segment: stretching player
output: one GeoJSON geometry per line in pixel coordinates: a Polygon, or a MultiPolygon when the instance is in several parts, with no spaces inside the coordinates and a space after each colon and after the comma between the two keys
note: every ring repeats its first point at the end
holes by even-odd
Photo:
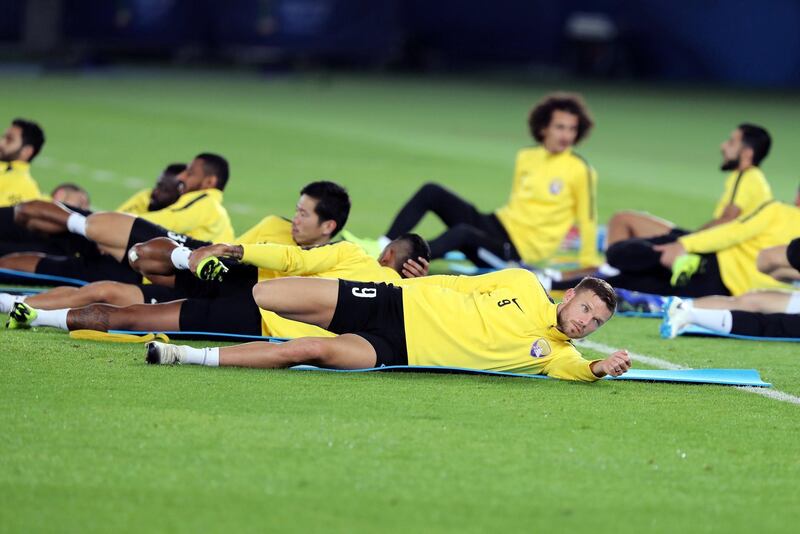
{"type": "Polygon", "coordinates": [[[11,206],[29,200],[36,199],[42,196],[37,183],[30,175],[30,164],[40,152],[45,142],[44,132],[37,123],[22,119],[14,119],[0,139],[0,206],[11,206]]]}
{"type": "MultiPolygon", "coordinates": [[[[712,220],[703,225],[700,230],[731,221],[739,217],[749,215],[759,206],[773,198],[771,189],[758,165],[767,157],[771,143],[769,133],[762,127],[745,123],[739,125],[721,145],[723,161],[720,167],[722,171],[732,171],[725,180],[723,193],[714,210],[712,220]]],[[[657,244],[672,242],[689,231],[678,227],[672,222],[642,212],[624,211],[616,214],[609,220],[607,243],[609,247],[618,242],[633,238],[649,239],[657,244]]]]}
{"type": "Polygon", "coordinates": [[[348,281],[292,278],[263,282],[253,290],[258,305],[285,318],[312,324],[338,334],[334,338],[304,337],[281,344],[258,342],[223,348],[194,349],[189,347],[154,343],[148,345],[147,362],[164,364],[178,363],[265,368],[277,368],[303,364],[342,369],[356,369],[399,365],[440,366],[549,375],[555,378],[592,382],[608,374],[617,376],[628,370],[631,361],[626,351],[620,351],[603,360],[584,360],[570,340],[588,336],[612,317],[616,302],[613,289],[601,279],[588,278],[566,292],[562,304],[555,305],[533,273],[520,269],[508,269],[480,276],[435,276],[404,281],[397,285],[348,281]]]}
{"type": "Polygon", "coordinates": [[[291,246],[270,244],[238,245],[217,244],[199,249],[192,254],[201,256],[191,261],[196,263],[212,255],[227,255],[247,263],[240,272],[233,268],[227,273],[224,281],[216,286],[207,284],[192,298],[160,304],[119,307],[96,303],[82,308],[46,311],[36,310],[21,302],[14,304],[7,327],[12,329],[30,326],[52,326],[66,329],[219,332],[243,335],[289,337],[301,335],[332,335],[321,330],[287,320],[259,308],[253,299],[254,280],[248,274],[256,274],[252,266],[258,267],[258,280],[293,275],[332,278],[344,276],[363,281],[398,281],[410,272],[420,275],[426,274],[429,250],[424,240],[415,234],[408,234],[393,241],[376,261],[355,244],[343,241],[307,249],[291,246]]]}
{"type": "Polygon", "coordinates": [[[177,201],[169,207],[137,216],[114,212],[94,213],[88,217],[50,204],[51,209],[38,213],[39,218],[54,226],[54,231],[66,229],[75,234],[85,237],[98,246],[90,246],[81,257],[48,256],[40,253],[8,255],[0,258],[0,267],[20,271],[74,278],[87,281],[112,280],[135,283],[141,280],[140,275],[131,269],[125,260],[128,251],[134,244],[158,237],[166,236],[185,242],[192,240],[217,241],[232,241],[233,231],[226,209],[222,206],[222,192],[228,180],[228,165],[225,159],[217,155],[204,153],[197,156],[185,171],[178,176],[184,192],[177,201]]]}
{"type": "MultiPolygon", "coordinates": [[[[132,246],[127,255],[130,265],[138,273],[157,284],[127,283],[111,280],[98,281],[79,288],[63,287],[37,295],[25,297],[0,293],[0,311],[8,312],[14,303],[23,300],[33,308],[49,310],[80,307],[96,303],[103,303],[121,306],[149,303],[161,303],[193,296],[207,296],[213,284],[202,284],[187,269],[191,248],[167,237],[158,237],[132,246]],[[176,277],[176,269],[183,269],[176,277]]],[[[237,239],[237,244],[256,244],[267,243],[309,247],[328,244],[339,228],[343,228],[350,210],[350,200],[346,191],[338,184],[323,181],[310,183],[301,190],[292,221],[274,216],[267,216],[237,239]]],[[[258,280],[258,271],[255,267],[247,269],[239,267],[225,279],[230,284],[235,276],[243,279],[237,284],[249,291],[258,280]]],[[[134,237],[127,239],[133,243],[139,236],[146,237],[145,230],[160,228],[140,220],[134,237]]],[[[189,245],[196,248],[213,244],[191,239],[189,245]]],[[[124,223],[128,217],[121,217],[124,223]]]]}
{"type": "MultiPolygon", "coordinates": [[[[64,224],[55,224],[47,214],[54,212],[66,217],[73,212],[90,215],[88,193],[79,186],[72,184],[61,184],[52,193],[53,201],[35,200],[22,203],[12,207],[0,208],[0,256],[16,252],[38,252],[64,256],[92,254],[96,247],[78,235],[68,233],[64,224]],[[53,202],[66,205],[68,212],[53,202]]],[[[118,210],[136,215],[152,211],[158,211],[174,203],[180,197],[178,176],[186,169],[186,164],[170,164],[159,176],[154,187],[137,193],[122,204],[118,210]]]]}
{"type": "MultiPolygon", "coordinates": [[[[800,291],[786,292],[770,292],[749,293],[729,300],[724,297],[709,297],[692,301],[674,298],[668,303],[662,330],[665,337],[674,338],[689,325],[698,325],[718,332],[760,337],[777,337],[796,338],[800,337],[800,291]]],[[[790,244],[772,248],[761,252],[772,259],[770,264],[761,259],[759,268],[768,269],[777,265],[782,273],[792,271],[795,275],[800,274],[800,239],[795,239],[790,244]],[[782,251],[782,259],[777,258],[782,251]]]]}
{"type": "MultiPolygon", "coordinates": [[[[495,266],[510,261],[539,262],[552,256],[576,220],[580,229],[581,247],[579,259],[582,266],[597,266],[596,173],[583,158],[573,152],[573,146],[587,137],[593,125],[588,109],[579,95],[556,93],[547,96],[531,111],[528,121],[529,131],[539,146],[520,150],[517,156],[511,193],[508,204],[489,214],[479,212],[475,206],[438,184],[430,183],[423,186],[402,208],[386,233],[378,242],[383,243],[412,230],[428,211],[435,213],[449,229],[430,242],[432,258],[442,258],[447,251],[460,250],[477,266],[495,266]]],[[[356,239],[352,241],[374,248],[368,241],[356,239]]]]}
{"type": "MultiPolygon", "coordinates": [[[[660,295],[672,295],[694,297],[713,295],[741,295],[754,289],[789,289],[786,285],[758,270],[757,257],[760,250],[786,243],[800,235],[800,211],[797,207],[771,200],[747,216],[704,230],[683,236],[673,243],[654,245],[644,240],[629,240],[615,244],[606,252],[609,263],[623,272],[618,275],[606,279],[616,287],[660,295]]],[[[557,289],[569,287],[569,281],[552,282],[552,287],[557,289]]]]}

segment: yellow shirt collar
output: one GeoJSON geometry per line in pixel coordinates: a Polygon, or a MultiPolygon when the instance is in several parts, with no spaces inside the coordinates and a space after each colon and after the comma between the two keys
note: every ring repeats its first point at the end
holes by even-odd
{"type": "Polygon", "coordinates": [[[0,165],[3,165],[2,170],[6,172],[10,170],[28,172],[30,167],[30,163],[20,160],[16,160],[11,162],[0,162],[0,165]]]}

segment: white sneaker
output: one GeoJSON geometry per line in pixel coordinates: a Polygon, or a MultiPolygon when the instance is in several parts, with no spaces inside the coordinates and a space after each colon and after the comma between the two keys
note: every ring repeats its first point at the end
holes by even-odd
{"type": "Polygon", "coordinates": [[[660,329],[660,333],[663,338],[673,339],[679,335],[691,322],[691,312],[693,308],[693,301],[685,301],[678,297],[668,297],[664,307],[664,317],[660,329]]]}
{"type": "Polygon", "coordinates": [[[179,363],[185,363],[186,359],[186,346],[169,344],[156,341],[152,341],[146,344],[146,362],[150,364],[157,364],[166,365],[179,363]]]}

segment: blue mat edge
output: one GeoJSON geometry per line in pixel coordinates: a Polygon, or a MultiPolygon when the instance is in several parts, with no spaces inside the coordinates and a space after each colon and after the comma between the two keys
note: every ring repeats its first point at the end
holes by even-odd
{"type": "Polygon", "coordinates": [[[725,332],[720,332],[695,325],[691,325],[677,335],[698,336],[703,336],[727,338],[756,341],[800,342],[800,338],[763,337],[724,333],[725,332]]]}
{"type": "MultiPolygon", "coordinates": [[[[722,385],[744,385],[770,388],[773,384],[762,381],[759,372],[754,369],[708,369],[662,370],[632,369],[625,375],[618,377],[605,376],[603,380],[652,381],[687,383],[702,383],[722,385]],[[750,374],[750,378],[733,383],[729,379],[706,377],[699,382],[697,378],[681,377],[680,374],[688,375],[705,373],[714,372],[730,374],[750,374]],[[669,378],[672,374],[677,374],[674,378],[669,378]]],[[[455,367],[425,366],[390,366],[374,368],[347,370],[317,368],[312,366],[296,366],[294,370],[317,370],[331,372],[359,372],[405,370],[412,370],[442,372],[453,372],[482,375],[512,377],[550,379],[544,375],[537,375],[483,370],[455,367]]],[[[288,340],[284,338],[280,338],[256,336],[243,336],[235,334],[200,332],[175,332],[166,331],[161,333],[171,336],[179,335],[190,336],[205,336],[209,338],[256,340],[278,343],[288,340]]],[[[151,333],[146,331],[135,331],[113,330],[108,333],[143,335],[151,333]]]]}
{"type": "MultiPolygon", "coordinates": [[[[672,382],[681,383],[700,383],[718,385],[767,387],[772,387],[771,383],[764,382],[756,369],[707,369],[661,370],[633,369],[624,375],[617,377],[606,376],[602,380],[645,381],[672,382]],[[720,373],[728,375],[736,375],[744,377],[732,382],[733,378],[716,378],[708,376],[709,373],[720,373]]],[[[421,366],[389,366],[374,368],[347,370],[320,368],[306,365],[291,367],[292,370],[354,373],[396,371],[416,371],[453,372],[467,374],[525,378],[552,379],[548,376],[483,370],[455,367],[421,366]]]]}
{"type": "Polygon", "coordinates": [[[71,278],[52,275],[33,273],[25,272],[2,268],[0,268],[0,276],[4,275],[13,278],[59,282],[71,285],[82,286],[88,284],[87,281],[71,278]]]}

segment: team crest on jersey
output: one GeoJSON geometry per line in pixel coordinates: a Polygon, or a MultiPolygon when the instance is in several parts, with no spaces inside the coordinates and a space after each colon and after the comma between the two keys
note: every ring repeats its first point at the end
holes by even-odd
{"type": "Polygon", "coordinates": [[[533,357],[538,358],[542,358],[548,356],[551,352],[551,348],[548,342],[543,338],[535,340],[531,347],[530,354],[533,357]]]}
{"type": "Polygon", "coordinates": [[[564,187],[564,181],[560,178],[554,178],[549,185],[549,190],[552,195],[557,195],[561,193],[564,187]]]}

